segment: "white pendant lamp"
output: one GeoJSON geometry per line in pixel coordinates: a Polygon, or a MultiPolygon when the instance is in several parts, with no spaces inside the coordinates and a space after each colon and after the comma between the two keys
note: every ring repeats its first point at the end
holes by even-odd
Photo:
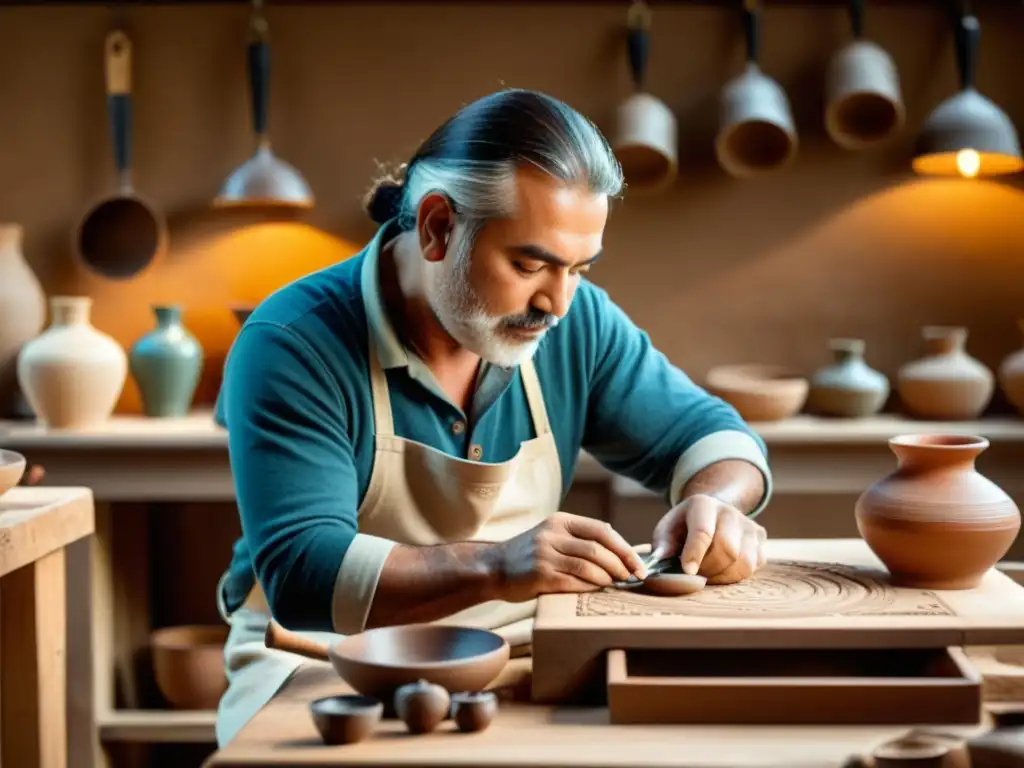
{"type": "Polygon", "coordinates": [[[929,116],[918,140],[912,165],[914,172],[923,175],[959,176],[968,178],[1016,173],[1024,169],[1024,160],[1016,130],[1008,116],[995,104],[976,90],[973,83],[981,27],[975,16],[966,12],[959,15],[956,27],[956,47],[961,86],[960,92],[942,102],[929,116]]]}

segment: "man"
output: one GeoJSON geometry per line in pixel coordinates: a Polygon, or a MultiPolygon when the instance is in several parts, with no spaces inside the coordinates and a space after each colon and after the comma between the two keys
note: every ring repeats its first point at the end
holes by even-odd
{"type": "Polygon", "coordinates": [[[367,205],[380,230],[362,252],[351,259],[296,281],[262,302],[244,326],[230,352],[218,414],[227,428],[243,534],[217,593],[222,613],[232,628],[225,653],[230,685],[219,709],[218,740],[223,745],[271,698],[301,661],[297,656],[263,648],[263,634],[271,614],[286,628],[314,633],[353,633],[384,625],[437,621],[486,627],[502,633],[514,647],[528,645],[535,599],[543,593],[593,590],[644,572],[641,558],[609,524],[559,511],[581,447],[611,469],[665,495],[670,508],[651,534],[652,546],[663,555],[681,555],[686,569],[722,583],[746,579],[761,563],[765,530],[752,519],[766,504],[772,487],[763,444],[729,406],[698,388],[651,345],[649,338],[585,274],[600,256],[610,200],[622,190],[621,170],[597,128],[568,106],[540,93],[508,89],[470,104],[437,129],[405,166],[402,177],[379,183],[367,205]]]}

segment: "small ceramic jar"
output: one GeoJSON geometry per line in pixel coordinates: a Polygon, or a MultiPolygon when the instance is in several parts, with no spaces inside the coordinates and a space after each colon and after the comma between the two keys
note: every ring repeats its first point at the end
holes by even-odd
{"type": "Polygon", "coordinates": [[[419,734],[431,732],[448,716],[451,700],[449,694],[442,686],[423,680],[401,686],[396,690],[394,703],[396,714],[407,726],[410,732],[419,734]]]}
{"type": "Polygon", "coordinates": [[[497,711],[497,697],[493,692],[487,691],[479,692],[462,692],[452,695],[452,716],[459,730],[465,732],[483,731],[491,724],[497,711]]]}

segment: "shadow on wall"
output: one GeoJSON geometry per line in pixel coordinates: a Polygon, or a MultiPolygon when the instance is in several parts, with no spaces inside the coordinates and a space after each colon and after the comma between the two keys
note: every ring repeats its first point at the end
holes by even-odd
{"type": "MultiPolygon", "coordinates": [[[[93,297],[92,323],[110,335],[126,349],[154,326],[153,304],[181,304],[184,322],[203,346],[205,354],[204,371],[195,396],[194,406],[207,407],[213,404],[220,385],[223,362],[239,327],[230,307],[240,304],[255,304],[279,288],[307,274],[349,258],[360,250],[363,244],[345,240],[297,220],[269,220],[260,213],[244,210],[214,211],[201,210],[172,216],[168,223],[171,251],[132,280],[110,281],[91,275],[81,268],[68,281],[75,293],[93,297]]],[[[123,414],[141,413],[141,399],[130,376],[115,412],[123,414]]]]}

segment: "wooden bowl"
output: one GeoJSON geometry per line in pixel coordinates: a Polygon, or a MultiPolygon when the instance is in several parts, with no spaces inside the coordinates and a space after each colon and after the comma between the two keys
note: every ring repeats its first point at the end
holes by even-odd
{"type": "Polygon", "coordinates": [[[24,474],[26,467],[26,460],[24,456],[14,451],[4,449],[0,449],[0,496],[17,486],[24,474]]]}
{"type": "Polygon", "coordinates": [[[344,638],[328,647],[328,656],[337,673],[358,693],[391,703],[399,687],[422,680],[439,685],[449,691],[481,691],[497,677],[509,659],[510,648],[506,640],[496,633],[483,629],[433,624],[418,624],[377,628],[344,638]]]}
{"type": "Polygon", "coordinates": [[[744,420],[753,422],[776,421],[791,417],[799,412],[805,404],[809,390],[809,381],[807,377],[781,366],[758,364],[717,366],[708,372],[706,379],[706,390],[733,405],[744,420]]]}
{"type": "Polygon", "coordinates": [[[151,635],[151,647],[156,683],[167,702],[175,709],[198,710],[215,710],[227,686],[227,682],[224,668],[223,649],[228,636],[228,627],[183,625],[164,628],[154,631],[151,635]]]}
{"type": "Polygon", "coordinates": [[[364,740],[371,735],[382,718],[384,707],[381,701],[373,697],[357,695],[336,695],[314,700],[310,705],[310,712],[316,727],[325,745],[335,745],[355,743],[364,740]]]}

